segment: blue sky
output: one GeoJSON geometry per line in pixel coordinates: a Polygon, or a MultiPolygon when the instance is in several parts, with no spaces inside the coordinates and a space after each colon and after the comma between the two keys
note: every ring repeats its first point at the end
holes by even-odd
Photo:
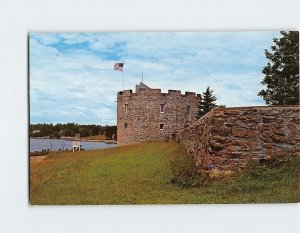
{"type": "Polygon", "coordinates": [[[30,123],[62,123],[73,122],[83,124],[92,124],[111,125],[116,124],[116,93],[122,89],[122,73],[113,69],[114,62],[124,62],[125,89],[135,89],[135,85],[141,81],[142,66],[144,77],[144,83],[153,88],[161,88],[164,93],[171,89],[177,89],[183,92],[192,91],[202,94],[209,85],[218,99],[217,104],[232,106],[264,105],[264,101],[256,95],[262,88],[261,82],[263,78],[261,71],[267,61],[264,54],[265,49],[269,50],[272,43],[272,39],[281,36],[279,32],[270,31],[266,32],[259,31],[255,32],[132,32],[74,33],[30,33],[30,44],[29,48],[30,60],[30,123]]]}

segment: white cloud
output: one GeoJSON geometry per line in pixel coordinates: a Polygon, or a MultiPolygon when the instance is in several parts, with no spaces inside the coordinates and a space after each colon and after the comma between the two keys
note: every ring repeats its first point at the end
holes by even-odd
{"type": "Polygon", "coordinates": [[[43,33],[43,36],[38,36],[41,34],[37,33],[30,33],[30,37],[33,38],[38,38],[38,39],[43,45],[47,45],[59,42],[60,40],[58,36],[56,35],[58,34],[50,33],[43,33]]]}
{"type": "Polygon", "coordinates": [[[208,85],[213,89],[218,98],[218,103],[230,106],[255,105],[264,104],[257,95],[261,87],[260,83],[262,79],[261,68],[265,64],[264,49],[271,47],[273,37],[277,36],[278,32],[241,32],[163,33],[63,33],[59,34],[43,33],[30,34],[30,94],[31,120],[35,122],[47,121],[54,122],[65,121],[84,122],[100,124],[116,124],[116,94],[122,87],[122,73],[113,70],[113,63],[117,61],[125,61],[124,69],[125,89],[134,89],[136,84],[141,81],[142,66],[143,66],[144,82],[152,88],[161,88],[165,93],[169,89],[177,89],[184,91],[203,92],[208,85]]]}

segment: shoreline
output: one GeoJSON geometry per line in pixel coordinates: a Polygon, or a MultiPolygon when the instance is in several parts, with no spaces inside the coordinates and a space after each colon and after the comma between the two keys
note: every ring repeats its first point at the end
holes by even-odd
{"type": "Polygon", "coordinates": [[[106,148],[117,146],[117,142],[112,140],[95,140],[83,139],[79,140],[71,137],[65,138],[37,137],[30,137],[30,139],[29,152],[30,156],[34,156],[45,155],[49,153],[54,151],[58,152],[73,151],[73,147],[74,143],[79,142],[81,150],[90,150],[106,148]],[[33,140],[37,138],[37,141],[33,140]]]}
{"type": "Polygon", "coordinates": [[[91,142],[100,142],[108,144],[117,144],[117,141],[116,140],[102,139],[90,139],[86,138],[88,139],[83,138],[79,139],[71,137],[65,137],[57,138],[46,136],[42,137],[30,137],[30,139],[55,139],[59,140],[74,141],[91,142]]]}

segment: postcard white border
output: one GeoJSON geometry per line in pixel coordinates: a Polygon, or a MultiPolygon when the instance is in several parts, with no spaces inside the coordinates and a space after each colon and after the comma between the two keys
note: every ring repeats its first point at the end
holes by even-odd
{"type": "Polygon", "coordinates": [[[27,88],[27,38],[28,32],[37,31],[50,31],[54,32],[75,31],[184,31],[221,30],[299,30],[300,23],[299,2],[295,0],[278,1],[264,0],[241,1],[237,0],[209,0],[203,1],[193,0],[187,1],[171,0],[133,1],[111,0],[100,1],[86,0],[73,1],[69,0],[58,0],[44,1],[32,0],[26,1],[14,0],[0,2],[0,59],[1,63],[0,76],[1,109],[0,120],[1,130],[0,137],[1,141],[0,170],[0,232],[128,232],[132,233],[165,232],[298,232],[299,204],[247,205],[214,205],[112,206],[29,206],[28,199],[27,125],[28,121],[27,88]]]}

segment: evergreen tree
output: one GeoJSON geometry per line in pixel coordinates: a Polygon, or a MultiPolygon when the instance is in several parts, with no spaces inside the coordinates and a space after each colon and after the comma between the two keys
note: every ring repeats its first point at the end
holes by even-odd
{"type": "Polygon", "coordinates": [[[299,104],[299,31],[291,31],[287,32],[283,31],[279,32],[284,36],[280,38],[274,38],[273,41],[276,45],[271,46],[271,52],[265,49],[266,58],[270,60],[267,64],[263,69],[262,72],[265,76],[261,84],[266,85],[266,89],[261,90],[258,94],[260,96],[265,100],[267,105],[292,105],[299,104]]]}
{"type": "Polygon", "coordinates": [[[215,102],[217,99],[213,94],[213,90],[210,90],[209,85],[204,93],[203,91],[202,99],[199,102],[197,106],[198,108],[197,114],[196,116],[198,119],[205,115],[207,113],[212,109],[218,106],[215,103],[215,102]]]}

